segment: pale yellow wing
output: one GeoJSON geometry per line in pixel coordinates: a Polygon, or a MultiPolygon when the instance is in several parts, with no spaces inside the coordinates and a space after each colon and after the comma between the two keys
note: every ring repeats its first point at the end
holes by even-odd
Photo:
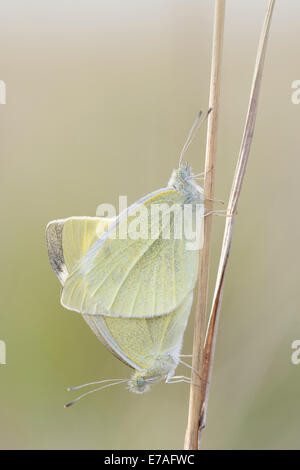
{"type": "MultiPolygon", "coordinates": [[[[192,303],[193,294],[190,292],[179,307],[169,314],[151,318],[114,318],[102,315],[83,315],[84,319],[96,336],[104,345],[109,350],[120,360],[130,367],[139,370],[153,366],[156,358],[165,354],[177,355],[175,351],[180,350],[182,340],[192,303]]],[[[66,219],[50,222],[47,227],[46,233],[49,256],[52,267],[63,284],[68,275],[68,270],[72,268],[96,240],[108,227],[112,223],[111,219],[83,217],[73,217],[66,219]]]]}
{"type": "MultiPolygon", "coordinates": [[[[92,245],[103,233],[108,227],[112,223],[113,219],[94,217],[73,217],[65,219],[57,220],[48,223],[46,230],[46,237],[49,259],[52,267],[63,286],[70,271],[73,267],[92,245]]],[[[104,345],[109,350],[119,359],[131,367],[138,368],[130,359],[126,357],[109,332],[105,323],[101,321],[101,317],[96,323],[94,318],[87,315],[83,315],[84,319],[96,336],[104,345]]]]}
{"type": "Polygon", "coordinates": [[[105,334],[110,344],[117,344],[119,352],[126,360],[127,363],[131,362],[136,369],[145,369],[153,367],[157,358],[169,355],[176,358],[180,353],[183,337],[192,305],[193,293],[190,292],[178,308],[168,314],[157,317],[149,318],[116,318],[100,315],[85,315],[94,326],[95,330],[105,334]]]}
{"type": "Polygon", "coordinates": [[[69,309],[88,314],[98,314],[116,317],[134,318],[159,316],[171,312],[179,306],[187,295],[193,290],[197,274],[198,250],[192,250],[187,248],[188,241],[183,233],[180,239],[174,236],[174,213],[169,209],[175,204],[183,209],[183,196],[176,191],[167,188],[147,196],[130,208],[126,213],[119,216],[104,234],[92,246],[76,265],[66,280],[62,293],[61,299],[62,305],[69,309]],[[170,237],[166,239],[164,230],[166,225],[164,217],[161,213],[153,236],[152,209],[154,205],[168,207],[171,220],[169,225],[170,231],[170,237]],[[140,226],[140,239],[133,238],[137,225],[140,226]]]}
{"type": "Polygon", "coordinates": [[[62,236],[62,243],[64,258],[68,272],[70,273],[74,267],[91,247],[108,228],[115,219],[96,217],[72,217],[65,220],[62,236]]]}
{"type": "Polygon", "coordinates": [[[68,271],[65,264],[62,245],[62,234],[65,221],[62,219],[49,222],[46,229],[46,240],[49,260],[52,267],[63,286],[68,275],[68,271]]]}
{"type": "Polygon", "coordinates": [[[91,247],[96,240],[97,240],[115,219],[96,217],[70,217],[70,218],[55,220],[48,223],[46,230],[46,238],[49,260],[54,271],[63,285],[75,265],[91,247]]]}

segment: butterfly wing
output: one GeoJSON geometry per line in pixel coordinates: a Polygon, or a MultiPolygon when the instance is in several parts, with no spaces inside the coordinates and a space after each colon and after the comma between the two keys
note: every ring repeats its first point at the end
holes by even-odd
{"type": "Polygon", "coordinates": [[[93,244],[107,229],[115,219],[96,217],[69,217],[71,218],[61,219],[49,222],[46,229],[46,239],[49,259],[52,267],[57,276],[63,285],[72,269],[93,244]]]}
{"type": "Polygon", "coordinates": [[[145,369],[152,368],[157,358],[169,355],[176,358],[179,356],[183,337],[192,304],[193,294],[191,291],[186,297],[179,307],[167,314],[158,317],[146,318],[122,318],[111,317],[100,315],[86,315],[99,331],[103,332],[103,325],[105,325],[112,339],[118,346],[126,357],[134,364],[134,369],[145,369]]]}
{"type": "MultiPolygon", "coordinates": [[[[46,238],[49,258],[52,268],[63,285],[74,266],[98,238],[109,226],[114,221],[111,219],[96,217],[73,217],[69,218],[53,221],[48,224],[46,230],[46,238]]],[[[138,368],[130,359],[126,357],[115,341],[104,322],[91,316],[83,315],[84,319],[96,336],[104,345],[107,349],[111,352],[120,360],[131,367],[138,368]]]]}
{"type": "Polygon", "coordinates": [[[64,219],[50,222],[47,226],[46,231],[46,238],[48,253],[49,260],[52,267],[59,280],[64,285],[65,282],[68,275],[69,274],[65,264],[63,251],[62,244],[62,234],[65,221],[64,219]]]}
{"type": "Polygon", "coordinates": [[[66,279],[61,298],[62,305],[69,309],[88,314],[99,314],[113,317],[136,318],[159,316],[175,310],[193,289],[197,274],[198,250],[187,250],[187,240],[184,231],[180,239],[174,236],[175,215],[170,209],[176,205],[183,211],[184,198],[180,193],[167,187],[147,196],[129,208],[126,212],[121,214],[103,235],[99,238],[79,261],[66,279]],[[153,238],[153,218],[151,219],[153,206],[168,208],[170,216],[170,223],[161,214],[155,226],[153,238]],[[170,237],[165,239],[165,229],[169,223],[170,237]],[[140,235],[136,240],[135,236],[137,225],[140,226],[140,235]]]}
{"type": "MultiPolygon", "coordinates": [[[[168,314],[151,318],[117,318],[101,315],[92,315],[86,314],[82,315],[84,319],[96,336],[110,352],[127,365],[137,370],[145,369],[153,366],[156,357],[168,354],[173,356],[179,353],[192,303],[194,293],[190,292],[183,301],[180,306],[168,314]]],[[[111,225],[113,221],[101,218],[71,217],[71,218],[50,222],[47,227],[46,235],[50,262],[59,279],[64,284],[69,272],[101,234],[111,225]]]]}

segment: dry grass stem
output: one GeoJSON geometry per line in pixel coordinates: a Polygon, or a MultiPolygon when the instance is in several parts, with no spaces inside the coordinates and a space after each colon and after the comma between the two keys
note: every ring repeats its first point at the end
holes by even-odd
{"type": "MultiPolygon", "coordinates": [[[[202,379],[200,393],[197,387],[191,386],[191,394],[189,416],[189,426],[187,430],[185,445],[185,449],[196,449],[200,447],[201,431],[205,426],[210,385],[219,319],[221,310],[225,276],[230,252],[235,217],[233,216],[226,219],[223,241],[213,301],[204,345],[203,356],[199,352],[199,347],[202,347],[200,333],[195,334],[195,340],[199,341],[199,345],[194,347],[194,352],[197,356],[193,358],[193,366],[197,366],[197,362],[202,356],[201,367],[201,375],[202,379]],[[195,400],[195,394],[199,394],[197,400],[195,400]]],[[[264,22],[258,49],[246,121],[236,168],[232,185],[228,206],[228,214],[235,214],[237,211],[238,203],[251,146],[254,131],[257,112],[258,100],[262,76],[265,55],[272,14],[274,8],[275,0],[270,0],[264,22]]],[[[205,317],[201,317],[197,308],[197,318],[195,328],[203,329],[205,317]]],[[[208,277],[208,265],[201,268],[201,273],[203,276],[206,284],[208,277]],[[207,270],[206,275],[202,270],[207,270]]],[[[197,375],[193,372],[192,382],[197,381],[197,375]]],[[[200,295],[203,288],[199,288],[199,295],[200,295]]],[[[204,279],[200,279],[200,287],[204,279]]]]}
{"type": "MultiPolygon", "coordinates": [[[[206,198],[205,205],[206,213],[212,213],[212,201],[214,194],[214,181],[216,154],[217,132],[220,86],[221,63],[223,44],[223,39],[225,12],[225,0],[216,0],[215,9],[214,29],[212,55],[209,106],[212,110],[208,119],[207,139],[205,165],[204,194],[206,198]]],[[[193,361],[192,366],[194,370],[201,370],[203,347],[204,343],[209,275],[209,268],[211,237],[212,215],[209,215],[204,218],[204,246],[200,253],[196,311],[195,318],[194,338],[193,347],[193,361]]],[[[201,408],[199,388],[199,376],[194,372],[192,381],[195,385],[190,388],[190,399],[188,423],[185,441],[185,449],[197,449],[198,437],[198,432],[201,408]]]]}

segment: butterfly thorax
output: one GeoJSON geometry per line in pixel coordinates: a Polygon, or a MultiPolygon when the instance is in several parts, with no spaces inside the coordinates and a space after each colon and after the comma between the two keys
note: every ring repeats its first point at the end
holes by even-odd
{"type": "Polygon", "coordinates": [[[156,358],[152,367],[138,371],[135,371],[131,377],[128,382],[128,388],[131,392],[136,393],[144,393],[150,389],[151,384],[160,382],[165,381],[167,377],[171,377],[173,375],[178,362],[175,358],[170,355],[163,355],[156,358]]]}
{"type": "Polygon", "coordinates": [[[168,186],[173,188],[184,196],[185,203],[198,204],[203,203],[204,196],[203,195],[203,190],[200,186],[196,184],[194,180],[194,176],[190,165],[187,162],[185,165],[181,165],[178,169],[173,170],[171,177],[169,181],[168,186]]]}

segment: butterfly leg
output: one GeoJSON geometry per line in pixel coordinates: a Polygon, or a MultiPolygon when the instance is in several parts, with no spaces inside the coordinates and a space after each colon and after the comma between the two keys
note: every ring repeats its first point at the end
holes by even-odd
{"type": "Polygon", "coordinates": [[[179,359],[179,363],[187,367],[195,372],[200,378],[201,380],[201,377],[200,372],[184,361],[180,360],[179,359]]]}
{"type": "Polygon", "coordinates": [[[190,378],[183,376],[174,376],[169,379],[166,380],[166,383],[170,384],[179,383],[186,383],[190,385],[194,385],[199,387],[202,385],[191,382],[190,378]],[[174,379],[176,380],[171,380],[174,379]]]}
{"type": "Polygon", "coordinates": [[[214,215],[228,217],[233,217],[237,215],[238,213],[237,211],[233,213],[230,213],[226,210],[213,210],[215,211],[210,211],[204,214],[204,217],[210,215],[214,215]]]}
{"type": "Polygon", "coordinates": [[[183,382],[191,384],[190,383],[190,379],[188,377],[184,376],[173,376],[171,377],[166,379],[166,383],[176,383],[183,382]]]}

